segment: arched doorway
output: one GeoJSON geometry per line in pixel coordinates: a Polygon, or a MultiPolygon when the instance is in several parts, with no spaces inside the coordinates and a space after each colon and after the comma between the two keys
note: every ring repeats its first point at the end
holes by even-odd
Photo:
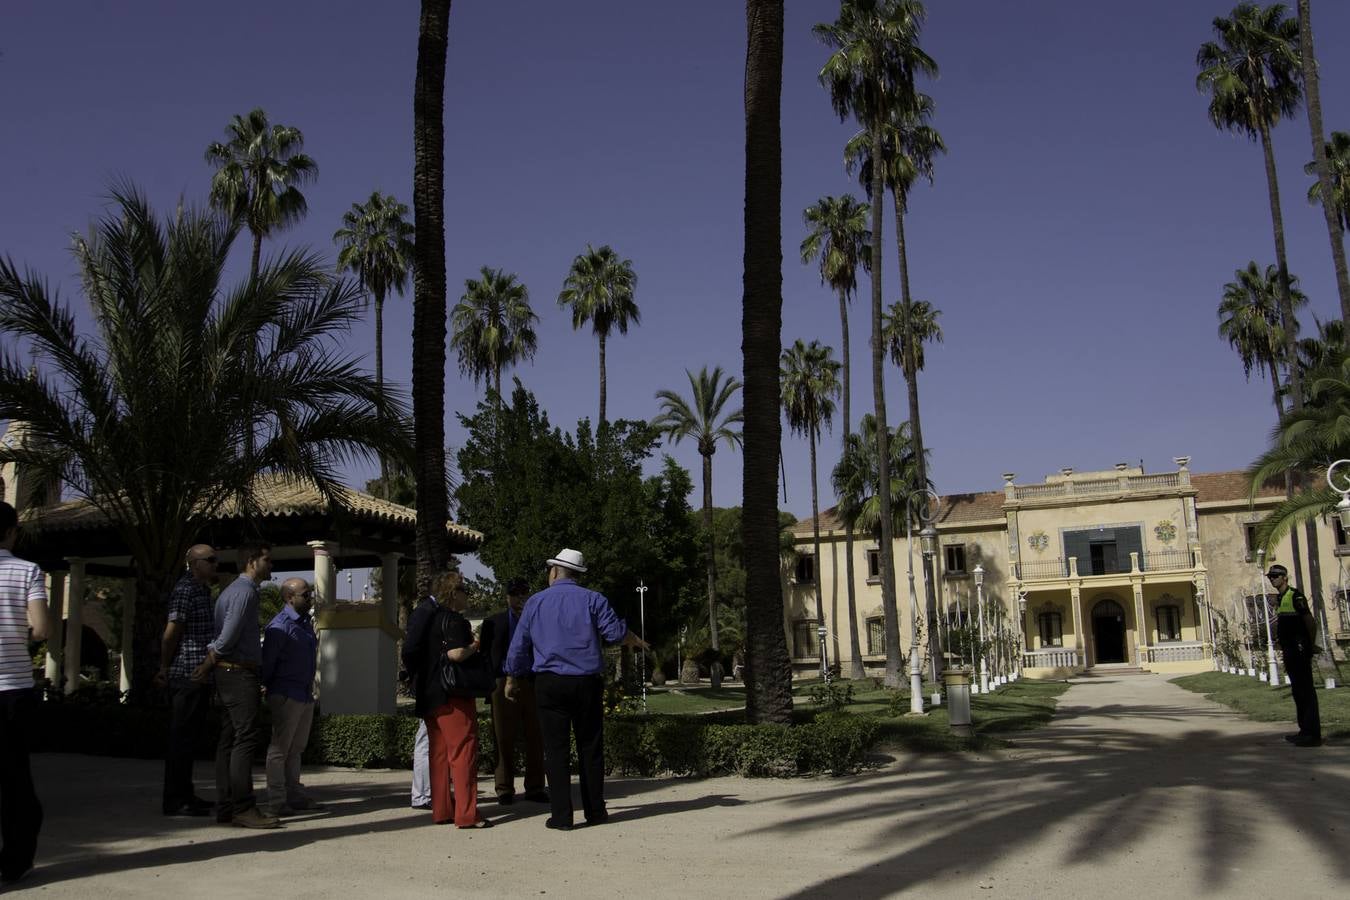
{"type": "Polygon", "coordinates": [[[1093,639],[1095,652],[1094,656],[1096,664],[1121,663],[1126,662],[1124,608],[1114,600],[1107,598],[1095,603],[1091,614],[1093,639]]]}

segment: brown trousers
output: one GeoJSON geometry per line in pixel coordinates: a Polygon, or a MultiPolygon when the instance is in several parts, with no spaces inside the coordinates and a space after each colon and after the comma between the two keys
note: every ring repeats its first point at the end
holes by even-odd
{"type": "Polygon", "coordinates": [[[508,700],[505,694],[505,679],[500,678],[491,699],[491,714],[497,754],[495,777],[495,792],[498,797],[514,796],[515,756],[517,741],[523,739],[526,763],[523,788],[526,793],[543,789],[544,780],[542,741],[535,701],[534,683],[524,679],[518,681],[520,688],[516,701],[508,700]]]}

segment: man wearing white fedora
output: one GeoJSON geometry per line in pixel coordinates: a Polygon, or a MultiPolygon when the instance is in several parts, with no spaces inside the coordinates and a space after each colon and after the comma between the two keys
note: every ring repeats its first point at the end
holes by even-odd
{"type": "Polygon", "coordinates": [[[646,650],[649,645],[629,629],[602,594],[582,587],[575,578],[587,571],[582,553],[569,547],[547,561],[549,586],[529,598],[512,637],[503,669],[507,672],[506,695],[513,700],[520,691],[519,681],[534,673],[535,695],[542,736],[551,811],[546,827],[568,831],[574,826],[569,763],[569,732],[575,732],[583,810],[587,825],[602,825],[608,818],[603,799],[604,752],[603,747],[603,644],[621,644],[646,650]]]}

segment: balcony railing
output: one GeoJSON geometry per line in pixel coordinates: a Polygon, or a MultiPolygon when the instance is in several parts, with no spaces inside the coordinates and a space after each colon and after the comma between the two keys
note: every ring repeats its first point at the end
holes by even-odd
{"type": "Polygon", "coordinates": [[[1078,664],[1078,658],[1076,650],[1071,648],[1047,648],[1035,651],[1027,651],[1022,654],[1024,668],[1076,668],[1078,664]]]}
{"type": "Polygon", "coordinates": [[[1173,472],[1075,481],[1071,480],[1040,484],[1014,485],[1013,490],[1014,498],[1019,500],[1106,494],[1134,491],[1146,491],[1181,487],[1181,473],[1173,472]]]}
{"type": "Polygon", "coordinates": [[[1160,551],[1146,551],[1141,562],[1141,570],[1157,572],[1189,569],[1194,567],[1193,553],[1189,550],[1179,549],[1160,551]]]}
{"type": "Polygon", "coordinates": [[[1068,577],[1068,569],[1067,562],[1061,558],[1046,560],[1024,561],[1018,564],[1017,569],[1021,580],[1028,581],[1057,579],[1068,577]]]}
{"type": "Polygon", "coordinates": [[[1147,647],[1148,662],[1155,663],[1186,662],[1206,659],[1206,645],[1201,642],[1180,642],[1147,647]]]}

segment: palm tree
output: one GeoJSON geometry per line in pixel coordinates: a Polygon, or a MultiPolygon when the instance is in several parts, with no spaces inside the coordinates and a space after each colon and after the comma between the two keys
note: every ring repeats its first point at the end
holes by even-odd
{"type": "MultiPolygon", "coordinates": [[[[1318,66],[1314,49],[1311,21],[1310,0],[1297,0],[1297,14],[1299,29],[1298,47],[1312,141],[1313,161],[1312,166],[1322,193],[1334,197],[1333,178],[1325,138],[1320,97],[1318,66]]],[[[1343,239],[1344,217],[1343,208],[1329,203],[1322,205],[1332,251],[1343,325],[1350,329],[1350,276],[1348,272],[1343,239]]]]}
{"type": "Polygon", "coordinates": [[[298,187],[317,177],[317,166],[313,159],[302,152],[304,140],[299,128],[269,123],[265,111],[256,107],[245,116],[235,115],[226,128],[229,138],[226,142],[212,142],[205,152],[206,161],[218,169],[211,180],[210,197],[212,205],[241,220],[253,236],[249,278],[257,277],[263,238],[302,219],[307,210],[306,200],[298,187]]]}
{"type": "MultiPolygon", "coordinates": [[[[791,347],[783,351],[781,369],[782,401],[790,431],[808,437],[811,480],[815,596],[818,626],[825,626],[821,585],[820,548],[816,448],[822,427],[828,427],[834,414],[834,397],[838,395],[840,387],[838,377],[840,363],[832,358],[832,349],[813,339],[808,346],[799,339],[791,347]]],[[[828,673],[826,643],[822,640],[820,652],[822,678],[828,673]]]]}
{"type": "MultiPolygon", "coordinates": [[[[839,295],[842,342],[842,409],[845,443],[851,432],[851,361],[848,319],[848,303],[856,288],[856,274],[859,267],[867,268],[870,232],[867,226],[867,208],[849,194],[840,197],[826,196],[804,211],[803,218],[809,230],[800,247],[802,262],[818,261],[822,283],[830,285],[839,295]]],[[[860,638],[857,625],[852,528],[845,528],[846,593],[850,630],[851,663],[849,677],[856,680],[864,677],[860,638]]]]}
{"type": "MultiPolygon", "coordinates": [[[[829,90],[834,108],[842,120],[852,114],[871,135],[873,159],[884,159],[884,129],[891,105],[913,106],[916,73],[937,71],[934,61],[918,47],[918,36],[926,12],[920,0],[842,0],[839,17],[834,23],[814,25],[813,32],[834,49],[818,77],[829,90]]],[[[883,184],[881,167],[872,167],[871,200],[872,373],[875,417],[882,446],[879,456],[884,482],[890,458],[885,445],[889,439],[885,405],[881,267],[883,184]]],[[[901,685],[898,619],[889,496],[883,492],[880,499],[886,513],[882,518],[881,587],[887,639],[887,683],[895,688],[901,685]]]]}
{"type": "MultiPolygon", "coordinates": [[[[1268,265],[1263,272],[1254,260],[1244,268],[1236,270],[1234,280],[1225,284],[1218,312],[1220,321],[1219,336],[1225,339],[1239,355],[1247,380],[1253,371],[1271,378],[1277,421],[1284,418],[1284,404],[1279,369],[1286,363],[1284,338],[1279,310],[1278,294],[1279,276],[1276,266],[1268,265]]],[[[1291,276],[1291,296],[1298,307],[1306,303],[1306,297],[1297,287],[1297,278],[1291,276]]]]}
{"type": "Polygon", "coordinates": [[[719,443],[724,443],[733,448],[739,447],[742,440],[741,432],[735,427],[744,421],[743,410],[724,411],[741,386],[739,380],[728,375],[723,381],[723,370],[717,366],[710,374],[705,365],[697,377],[687,370],[691,391],[688,401],[670,389],[658,391],[655,397],[661,402],[661,414],[651,423],[672,442],[678,443],[685,437],[694,438],[702,459],[703,493],[703,525],[707,539],[707,583],[711,649],[714,654],[711,676],[712,688],[720,688],[722,675],[716,595],[716,565],[714,547],[712,485],[712,458],[719,443]]]}
{"type": "MultiPolygon", "coordinates": [[[[409,209],[391,195],[382,195],[376,190],[365,204],[355,204],[343,215],[343,227],[334,233],[334,241],[339,244],[338,270],[355,272],[362,290],[373,295],[375,318],[375,375],[378,388],[383,391],[383,327],[382,316],[385,299],[392,290],[402,295],[407,287],[414,250],[412,225],[406,219],[409,209]]],[[[381,487],[387,491],[390,475],[387,461],[381,458],[381,487]]]]}
{"type": "MultiPolygon", "coordinates": [[[[925,363],[924,344],[943,341],[943,332],[937,320],[942,312],[927,301],[912,301],[907,310],[903,302],[893,303],[883,317],[883,333],[892,362],[900,368],[906,379],[912,381],[916,373],[923,370],[925,363]],[[903,343],[907,337],[910,342],[909,347],[903,343]]],[[[921,469],[926,478],[926,465],[921,469]]],[[[917,453],[918,440],[914,439],[917,453]]]]}
{"type": "Polygon", "coordinates": [[[157,669],[166,595],[180,571],[181,560],[210,514],[226,503],[252,510],[255,477],[264,472],[310,480],[331,498],[339,466],[381,452],[406,460],[410,451],[404,408],[385,397],[337,346],[338,336],[359,320],[361,295],[350,281],[335,279],[318,256],[295,251],[262,266],[256,277],[230,289],[220,276],[241,226],[215,213],[186,210],[161,222],[135,188],[115,189],[113,211],[75,244],[74,251],[95,332],[81,335],[74,310],[54,299],[40,274],[20,272],[9,259],[0,262],[0,419],[23,421],[38,450],[0,448],[0,460],[22,463],[41,481],[60,482],[93,505],[117,532],[134,561],[138,583],[133,628],[133,690],[143,697],[157,669]],[[42,360],[41,377],[31,377],[20,347],[42,360]],[[245,437],[256,433],[261,439],[253,455],[243,456],[245,437]]]}
{"type": "Polygon", "coordinates": [[[465,280],[465,292],[451,314],[451,344],[458,352],[460,372],[471,376],[475,384],[488,379],[499,409],[501,402],[501,376],[503,369],[533,358],[537,348],[537,336],[533,325],[539,319],[530,306],[527,288],[513,274],[483,266],[480,271],[480,279],[465,280]]]}
{"type": "Polygon", "coordinates": [[[450,0],[422,0],[414,93],[414,216],[415,222],[412,393],[416,455],[417,577],[419,594],[428,591],[432,576],[452,563],[449,540],[443,524],[449,511],[444,430],[447,299],[446,288],[444,216],[444,90],[450,0]]]}
{"type": "MultiPolygon", "coordinates": [[[[838,515],[845,524],[880,539],[881,512],[877,430],[874,416],[865,413],[858,431],[851,435],[840,459],[832,471],[831,482],[836,497],[838,515]]],[[[894,431],[888,444],[890,455],[892,528],[900,531],[904,526],[904,507],[906,496],[919,486],[917,464],[908,423],[903,421],[894,431]]]]}
{"type": "MultiPolygon", "coordinates": [[[[1212,21],[1218,41],[1204,43],[1197,54],[1197,86],[1210,94],[1209,117],[1216,127],[1243,133],[1260,142],[1263,152],[1279,279],[1279,297],[1286,360],[1295,360],[1297,323],[1291,292],[1279,191],[1270,131],[1281,118],[1292,118],[1301,99],[1297,73],[1300,65],[1298,22],[1285,17],[1286,6],[1277,3],[1265,8],[1246,2],[1237,4],[1228,18],[1219,17],[1212,21]]],[[[1321,583],[1318,538],[1314,524],[1307,524],[1309,587],[1316,603],[1321,594],[1321,583]]],[[[1288,370],[1292,409],[1296,414],[1302,407],[1304,392],[1298,367],[1292,364],[1288,370]]],[[[1293,474],[1291,490],[1297,489],[1299,475],[1293,474]]],[[[1299,553],[1296,540],[1292,549],[1296,561],[1299,553]]]]}
{"type": "Polygon", "coordinates": [[[636,277],[630,260],[620,258],[609,245],[595,249],[588,244],[586,251],[575,257],[558,298],[559,307],[571,307],[574,331],[590,322],[599,343],[600,397],[598,427],[606,423],[606,342],[613,328],[617,328],[621,334],[626,334],[630,324],[639,324],[639,312],[634,296],[636,277]]]}
{"type": "Polygon", "coordinates": [[[780,530],[777,503],[777,470],[781,436],[779,371],[782,303],[781,197],[782,191],[781,114],[784,0],[746,0],[747,48],[744,86],[746,135],[745,140],[744,264],[742,320],[744,443],[742,536],[746,577],[747,676],[747,718],[752,722],[790,723],[792,713],[791,666],[783,629],[783,603],[780,579],[780,530]]]}
{"type": "MultiPolygon", "coordinates": [[[[1350,133],[1336,131],[1331,133],[1331,139],[1324,147],[1329,177],[1330,193],[1333,199],[1331,209],[1340,229],[1350,228],[1350,133]]],[[[1318,175],[1318,179],[1308,189],[1309,203],[1320,203],[1323,191],[1316,161],[1305,164],[1304,171],[1309,174],[1318,175]]]]}

